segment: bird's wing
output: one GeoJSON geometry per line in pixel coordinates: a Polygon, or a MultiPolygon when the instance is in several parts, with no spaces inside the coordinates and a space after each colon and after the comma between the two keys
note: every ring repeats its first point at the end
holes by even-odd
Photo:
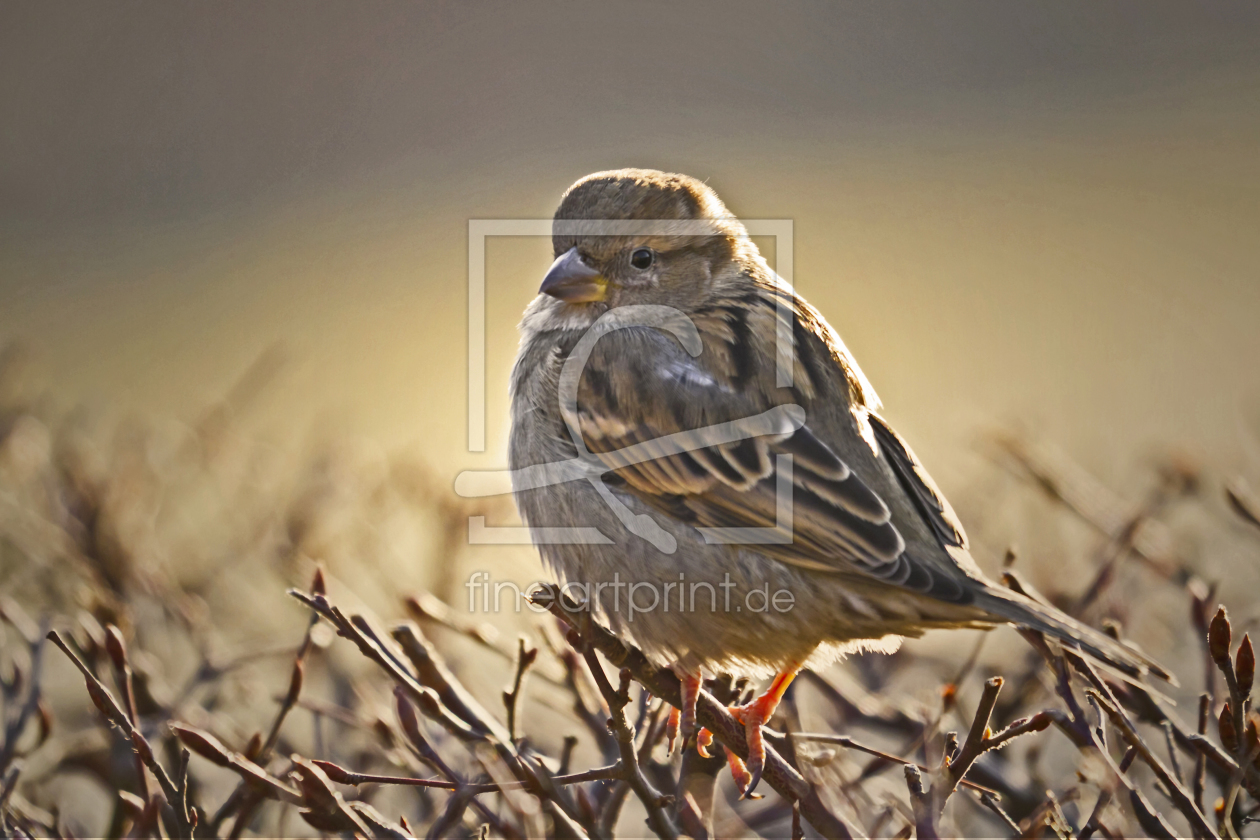
{"type": "MultiPolygon", "coordinates": [[[[653,329],[601,339],[602,351],[593,356],[581,378],[575,409],[566,416],[580,431],[584,446],[623,488],[669,516],[699,527],[762,530],[748,534],[756,550],[784,562],[821,571],[865,574],[949,601],[965,601],[968,596],[956,571],[941,569],[939,561],[913,556],[892,520],[888,505],[807,423],[754,420],[777,408],[767,399],[731,387],[681,350],[676,342],[653,329]],[[780,498],[779,481],[784,456],[791,456],[791,498],[780,498]],[[750,436],[732,440],[732,429],[750,436]]],[[[953,518],[909,452],[881,421],[876,439],[898,476],[918,505],[946,524],[953,518]]],[[[961,528],[953,528],[950,539],[961,542],[961,528]]]]}
{"type": "Polygon", "coordinates": [[[886,458],[898,482],[934,535],[943,547],[967,549],[968,545],[963,527],[946,499],[902,437],[880,416],[872,412],[867,415],[881,454],[886,458]]]}

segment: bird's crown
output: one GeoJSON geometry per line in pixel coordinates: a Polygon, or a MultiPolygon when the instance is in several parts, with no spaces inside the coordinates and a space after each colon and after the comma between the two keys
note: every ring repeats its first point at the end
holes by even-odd
{"type": "Polygon", "coordinates": [[[732,216],[713,190],[701,181],[686,175],[653,170],[628,168],[593,173],[580,179],[567,190],[555,214],[556,220],[697,220],[702,219],[727,220],[732,216]]]}

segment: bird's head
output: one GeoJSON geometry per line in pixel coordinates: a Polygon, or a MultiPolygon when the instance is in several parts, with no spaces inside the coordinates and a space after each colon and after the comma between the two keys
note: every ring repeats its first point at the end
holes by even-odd
{"type": "Polygon", "coordinates": [[[652,170],[626,169],[589,174],[567,190],[555,215],[553,225],[554,260],[539,291],[562,303],[566,309],[602,312],[608,308],[631,304],[664,304],[689,312],[710,297],[714,285],[731,279],[756,258],[757,252],[740,222],[732,216],[712,189],[694,178],[652,170]]]}

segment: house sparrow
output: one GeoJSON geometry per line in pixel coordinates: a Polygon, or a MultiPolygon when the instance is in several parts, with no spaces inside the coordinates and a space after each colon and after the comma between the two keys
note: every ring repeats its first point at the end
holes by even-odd
{"type": "Polygon", "coordinates": [[[686,738],[695,733],[696,697],[706,672],[774,678],[767,692],[732,711],[745,726],[750,750],[746,769],[731,765],[747,794],[755,785],[765,760],[761,729],[796,673],[859,649],[894,650],[902,638],[936,628],[986,628],[1006,622],[1050,634],[1131,676],[1160,669],[1145,656],[1045,605],[988,581],[971,558],[961,523],[910,448],[879,414],[880,402],[840,338],[819,313],[771,271],[741,225],[706,184],[684,175],[628,169],[589,174],[564,193],[553,224],[554,262],[523,318],[521,346],[511,378],[510,461],[515,499],[546,563],[611,629],[680,676],[684,705],[673,721],[686,738]],[[587,528],[588,539],[547,537],[554,527],[587,528]],[[549,465],[570,465],[539,480],[549,465]]]}

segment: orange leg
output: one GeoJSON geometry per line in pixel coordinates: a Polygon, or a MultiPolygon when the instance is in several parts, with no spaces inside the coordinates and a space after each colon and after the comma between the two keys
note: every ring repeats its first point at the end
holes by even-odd
{"type": "Polygon", "coordinates": [[[685,672],[675,666],[675,672],[679,678],[681,686],[681,708],[671,711],[667,724],[667,734],[669,750],[671,754],[680,734],[683,745],[689,740],[693,734],[697,734],[696,717],[696,705],[698,696],[702,686],[702,676],[699,671],[685,672]]]}
{"type": "Polygon", "coordinates": [[[669,718],[665,724],[665,741],[668,747],[670,756],[674,755],[674,743],[678,741],[678,725],[682,717],[682,713],[677,709],[669,709],[669,718]]]}
{"type": "Polygon", "coordinates": [[[677,708],[670,708],[666,729],[668,754],[672,755],[678,738],[680,726],[680,710],[677,708]]]}
{"type": "Polygon", "coordinates": [[[747,784],[742,784],[741,774],[735,773],[735,766],[732,762],[732,771],[744,797],[752,793],[762,775],[766,756],[762,727],[773,715],[789,686],[800,669],[800,665],[794,665],[779,673],[765,692],[744,705],[730,708],[730,712],[745,728],[745,734],[748,747],[748,759],[746,763],[747,784]]]}

